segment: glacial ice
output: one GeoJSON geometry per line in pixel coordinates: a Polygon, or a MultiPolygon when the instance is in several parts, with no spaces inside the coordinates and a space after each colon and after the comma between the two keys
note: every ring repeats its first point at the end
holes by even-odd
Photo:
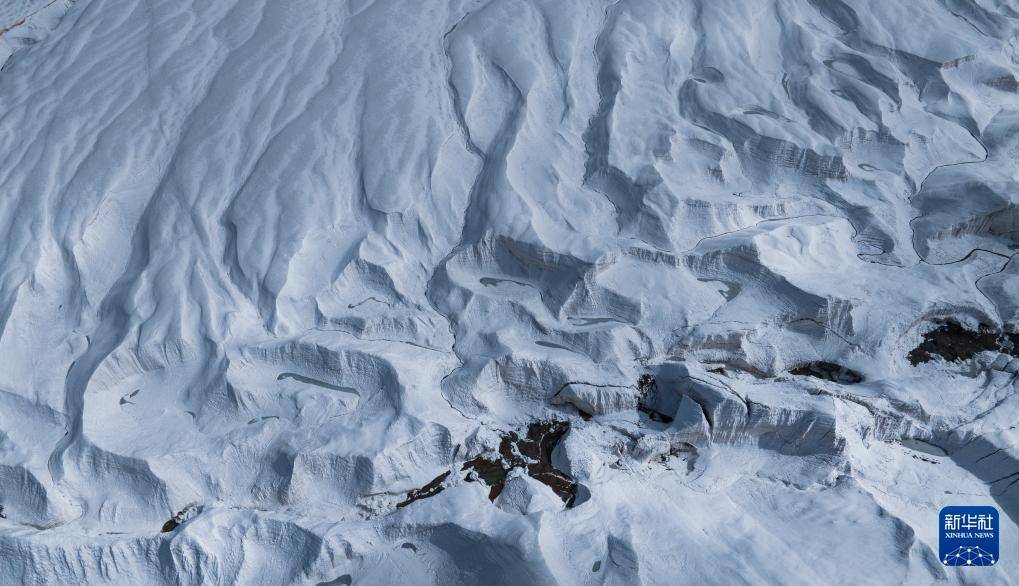
{"type": "Polygon", "coordinates": [[[618,584],[844,584],[1015,583],[1019,570],[1019,354],[1019,143],[1019,6],[998,0],[688,0],[310,0],[278,1],[4,0],[0,16],[0,583],[618,584]],[[995,568],[960,570],[939,564],[937,511],[945,505],[998,506],[1004,556],[995,568]],[[987,337],[961,354],[933,340],[948,323],[958,335],[987,337]],[[559,437],[523,441],[539,429],[568,430],[559,437]]]}

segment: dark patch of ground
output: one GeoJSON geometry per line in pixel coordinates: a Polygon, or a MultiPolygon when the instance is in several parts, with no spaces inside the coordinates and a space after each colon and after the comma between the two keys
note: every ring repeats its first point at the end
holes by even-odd
{"type": "Polygon", "coordinates": [[[653,408],[651,405],[657,397],[658,391],[657,381],[653,375],[645,373],[639,377],[637,384],[639,395],[637,410],[646,415],[653,421],[661,423],[668,424],[673,421],[673,417],[664,414],[653,408]]]}
{"type": "Polygon", "coordinates": [[[698,457],[698,452],[696,447],[683,441],[682,443],[671,446],[668,452],[657,457],[658,463],[664,465],[667,469],[672,470],[672,462],[678,459],[686,463],[686,470],[688,473],[693,471],[698,457]]]}
{"type": "MultiPolygon", "coordinates": [[[[486,485],[490,487],[489,500],[494,501],[502,491],[509,470],[504,468],[501,461],[488,459],[480,456],[472,460],[465,462],[462,468],[463,471],[474,470],[479,478],[484,481],[486,485]]],[[[473,481],[469,477],[467,481],[473,481]]]]}
{"type": "Polygon", "coordinates": [[[450,474],[450,471],[446,471],[435,478],[423,487],[408,492],[405,500],[397,504],[397,508],[402,508],[418,500],[435,496],[444,490],[443,483],[450,474]]]}
{"type": "Polygon", "coordinates": [[[653,375],[645,373],[640,376],[638,380],[637,387],[642,397],[650,395],[657,391],[657,383],[655,378],[653,375]]]}
{"type": "Polygon", "coordinates": [[[802,376],[808,376],[841,384],[856,384],[864,381],[864,377],[859,373],[853,370],[835,363],[824,361],[816,361],[800,365],[790,370],[790,374],[802,376]]]}
{"type": "Polygon", "coordinates": [[[503,436],[500,443],[498,459],[479,457],[464,463],[462,471],[472,471],[490,487],[489,499],[494,501],[502,491],[509,471],[515,468],[523,468],[533,478],[547,485],[565,502],[567,507],[573,506],[577,493],[577,485],[573,479],[553,466],[551,459],[553,450],[569,430],[570,424],[564,421],[534,422],[528,428],[526,436],[522,437],[515,432],[510,432],[503,436]]]}
{"type": "Polygon", "coordinates": [[[165,533],[174,531],[178,527],[187,519],[189,514],[194,510],[194,505],[188,505],[167,521],[162,525],[161,532],[165,533]]]}
{"type": "Polygon", "coordinates": [[[961,361],[970,359],[978,353],[984,351],[995,351],[1019,357],[1019,333],[1007,333],[997,331],[987,324],[979,324],[977,330],[971,330],[954,320],[949,319],[944,321],[936,328],[924,334],[922,343],[907,354],[907,358],[913,366],[931,361],[938,357],[951,362],[961,361]]]}

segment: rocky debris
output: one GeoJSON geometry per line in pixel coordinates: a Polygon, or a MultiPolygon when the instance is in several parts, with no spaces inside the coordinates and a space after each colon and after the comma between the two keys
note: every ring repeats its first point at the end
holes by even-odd
{"type": "Polygon", "coordinates": [[[650,395],[657,391],[657,381],[653,375],[646,373],[639,376],[637,388],[642,397],[650,395]]]}
{"type": "Polygon", "coordinates": [[[679,434],[654,434],[640,437],[634,442],[629,455],[640,463],[655,463],[663,465],[671,470],[671,464],[674,460],[681,459],[686,462],[687,471],[691,471],[696,463],[697,455],[697,448],[693,445],[682,440],[679,434]]]}
{"type": "Polygon", "coordinates": [[[445,487],[443,483],[449,476],[451,472],[446,471],[435,478],[421,488],[412,490],[407,493],[405,500],[397,504],[397,508],[402,508],[416,501],[434,496],[443,491],[445,487]]]}
{"type": "Polygon", "coordinates": [[[789,371],[790,374],[801,376],[808,376],[841,384],[856,384],[864,381],[864,377],[858,372],[835,363],[824,361],[814,361],[797,366],[789,371]]]}
{"type": "Polygon", "coordinates": [[[196,505],[190,503],[170,519],[164,523],[161,529],[162,533],[172,532],[182,524],[197,515],[199,511],[196,505]]]}
{"type": "Polygon", "coordinates": [[[502,437],[498,451],[499,458],[493,459],[480,456],[463,464],[462,471],[469,471],[468,482],[480,477],[490,488],[489,499],[494,501],[504,489],[510,470],[523,469],[532,478],[550,487],[570,508],[576,499],[577,485],[571,477],[555,468],[551,461],[553,450],[570,429],[570,423],[563,421],[549,421],[530,423],[525,437],[511,431],[502,437]]]}
{"type": "Polygon", "coordinates": [[[0,506],[0,519],[5,519],[7,518],[5,513],[4,512],[4,508],[1,504],[0,506]]]}
{"type": "Polygon", "coordinates": [[[699,455],[697,448],[689,444],[681,443],[670,445],[669,451],[658,455],[653,461],[661,465],[670,470],[674,470],[674,463],[678,461],[685,464],[685,472],[689,473],[693,472],[697,464],[697,460],[699,455]]]}
{"type": "Polygon", "coordinates": [[[659,423],[670,424],[674,418],[655,409],[658,398],[659,389],[656,378],[652,374],[646,373],[639,377],[637,385],[638,393],[638,403],[637,410],[646,415],[651,420],[659,423]]]}
{"type": "Polygon", "coordinates": [[[976,330],[968,329],[956,320],[950,319],[944,321],[937,327],[925,333],[922,342],[914,349],[908,353],[907,358],[913,366],[931,361],[938,357],[951,362],[957,362],[971,359],[978,353],[986,351],[998,352],[1014,357],[1019,357],[1019,333],[1008,333],[997,331],[989,325],[981,323],[976,330]]]}

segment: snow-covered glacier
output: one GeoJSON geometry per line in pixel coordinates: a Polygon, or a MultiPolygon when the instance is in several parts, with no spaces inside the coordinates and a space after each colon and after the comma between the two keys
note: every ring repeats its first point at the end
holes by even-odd
{"type": "Polygon", "coordinates": [[[1019,4],[1007,0],[1,0],[0,16],[0,584],[1011,584],[1019,581],[1019,4]],[[1000,511],[1001,555],[994,568],[947,568],[939,557],[938,510],[949,505],[991,505],[1000,511]]]}

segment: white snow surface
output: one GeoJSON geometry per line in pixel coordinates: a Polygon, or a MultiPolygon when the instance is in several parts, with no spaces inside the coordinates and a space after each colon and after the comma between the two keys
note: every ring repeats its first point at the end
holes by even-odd
{"type": "Polygon", "coordinates": [[[1019,363],[1004,352],[911,365],[906,356],[941,317],[1016,332],[1019,324],[1019,6],[1008,0],[178,0],[3,0],[0,4],[0,550],[1,584],[898,584],[1019,583],[1019,363]],[[550,418],[571,423],[552,460],[579,484],[575,506],[565,507],[548,486],[515,469],[497,500],[461,470],[467,460],[496,453],[501,435],[550,418]],[[946,568],[939,565],[937,512],[944,505],[995,505],[1001,513],[1001,561],[993,568],[946,568]],[[862,375],[857,384],[789,374],[799,364],[836,363],[862,375]],[[441,493],[397,507],[407,494],[447,472],[441,493]],[[652,412],[638,409],[643,374],[653,375],[652,412]]]}

